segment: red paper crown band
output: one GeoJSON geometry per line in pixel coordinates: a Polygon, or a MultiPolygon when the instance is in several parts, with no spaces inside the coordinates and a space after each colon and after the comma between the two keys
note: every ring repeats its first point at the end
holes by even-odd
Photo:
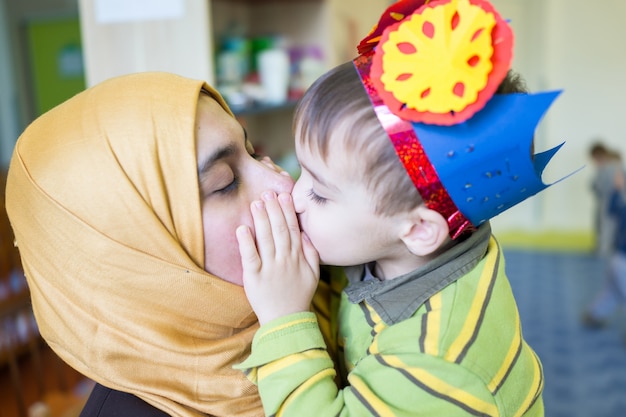
{"type": "Polygon", "coordinates": [[[475,228],[470,222],[459,210],[442,184],[436,172],[416,135],[411,123],[402,119],[391,112],[381,99],[370,75],[373,53],[358,56],[353,63],[369,96],[379,121],[389,137],[400,160],[427,207],[440,213],[446,220],[450,229],[449,235],[454,239],[466,231],[475,228]]]}

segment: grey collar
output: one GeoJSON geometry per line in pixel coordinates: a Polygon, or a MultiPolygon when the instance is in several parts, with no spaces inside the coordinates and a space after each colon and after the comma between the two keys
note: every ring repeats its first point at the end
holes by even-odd
{"type": "Polygon", "coordinates": [[[490,226],[488,222],[479,227],[472,235],[452,247],[425,265],[404,275],[388,280],[382,281],[371,274],[371,265],[362,265],[344,268],[350,284],[344,290],[350,302],[355,304],[365,301],[372,307],[385,323],[391,325],[411,317],[425,301],[448,285],[471,271],[486,254],[491,233],[490,226]]]}

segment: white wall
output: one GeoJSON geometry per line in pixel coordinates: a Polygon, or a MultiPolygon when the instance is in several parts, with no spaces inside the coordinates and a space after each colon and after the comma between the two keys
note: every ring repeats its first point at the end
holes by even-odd
{"type": "Polygon", "coordinates": [[[589,189],[592,169],[589,165],[588,148],[593,139],[601,137],[626,157],[626,147],[624,125],[625,114],[626,84],[623,80],[626,70],[626,55],[623,43],[626,38],[626,26],[621,23],[626,11],[626,3],[622,0],[600,0],[593,2],[578,0],[491,0],[505,18],[510,18],[516,37],[514,68],[518,68],[527,80],[531,91],[561,89],[565,90],[551,108],[539,128],[537,136],[537,150],[546,150],[566,140],[565,145],[554,158],[544,174],[544,182],[550,183],[586,164],[583,170],[494,219],[493,224],[500,231],[508,229],[586,231],[592,230],[592,196],[589,189]]]}
{"type": "MultiPolygon", "coordinates": [[[[552,182],[588,163],[588,146],[599,135],[626,157],[626,134],[624,130],[626,90],[626,55],[623,43],[626,38],[626,26],[622,23],[626,12],[626,0],[598,0],[594,2],[579,0],[491,0],[504,17],[510,19],[516,35],[514,65],[525,77],[531,90],[564,89],[564,93],[555,102],[537,131],[537,150],[545,150],[566,140],[565,145],[547,168],[544,177],[545,182],[552,182]]],[[[589,188],[592,167],[588,166],[580,172],[495,218],[492,225],[498,230],[523,229],[533,231],[546,230],[591,231],[592,198],[589,188]]],[[[12,147],[16,136],[12,124],[20,118],[10,114],[16,108],[12,94],[23,95],[22,91],[13,93],[16,83],[12,81],[10,58],[7,51],[7,34],[0,30],[0,87],[4,93],[0,95],[0,156],[6,160],[6,149],[12,147]]],[[[5,25],[5,7],[0,7],[0,27],[14,26],[15,22],[5,25]]],[[[0,0],[0,6],[5,6],[7,0],[0,0]]],[[[77,0],[63,0],[70,3],[77,0]]]]}
{"type": "MultiPolygon", "coordinates": [[[[182,0],[182,15],[175,14],[163,18],[153,19],[138,19],[131,14],[120,13],[111,21],[103,20],[102,11],[97,6],[94,0],[79,0],[79,8],[86,83],[91,86],[112,77],[133,72],[148,71],[165,71],[212,82],[213,78],[213,67],[211,37],[206,23],[210,20],[209,3],[205,0],[182,0]]],[[[149,10],[145,15],[150,16],[149,10]]]]}

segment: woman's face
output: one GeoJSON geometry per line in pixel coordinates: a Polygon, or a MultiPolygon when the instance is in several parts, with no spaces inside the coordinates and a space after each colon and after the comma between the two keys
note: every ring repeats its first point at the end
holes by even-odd
{"type": "Polygon", "coordinates": [[[204,269],[229,282],[242,286],[242,268],[235,233],[236,227],[243,224],[250,226],[254,231],[250,208],[250,204],[254,199],[258,199],[263,191],[270,190],[277,192],[291,192],[293,181],[289,176],[280,174],[252,156],[252,146],[247,140],[240,124],[226,112],[216,101],[205,94],[200,94],[196,120],[196,139],[198,171],[203,222],[205,249],[204,269]]]}

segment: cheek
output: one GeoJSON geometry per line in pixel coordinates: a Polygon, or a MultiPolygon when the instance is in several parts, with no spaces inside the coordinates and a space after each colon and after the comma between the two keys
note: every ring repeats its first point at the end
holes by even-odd
{"type": "Polygon", "coordinates": [[[317,206],[313,203],[307,204],[303,214],[300,214],[301,226],[303,230],[307,234],[314,246],[319,252],[322,259],[335,252],[342,252],[346,244],[350,242],[352,230],[350,224],[350,219],[347,219],[332,210],[317,206]]]}
{"type": "Polygon", "coordinates": [[[374,236],[377,232],[370,221],[369,217],[365,217],[359,214],[357,210],[336,210],[319,208],[315,210],[309,206],[302,217],[302,226],[319,254],[321,263],[340,266],[354,265],[368,262],[375,259],[372,244],[378,240],[374,236]]]}
{"type": "Polygon", "coordinates": [[[205,262],[204,269],[222,279],[238,285],[242,285],[242,271],[238,245],[235,234],[236,227],[242,224],[251,225],[252,221],[249,215],[244,211],[240,213],[233,213],[232,211],[227,215],[223,214],[221,215],[205,215],[203,219],[205,250],[205,262]]]}

